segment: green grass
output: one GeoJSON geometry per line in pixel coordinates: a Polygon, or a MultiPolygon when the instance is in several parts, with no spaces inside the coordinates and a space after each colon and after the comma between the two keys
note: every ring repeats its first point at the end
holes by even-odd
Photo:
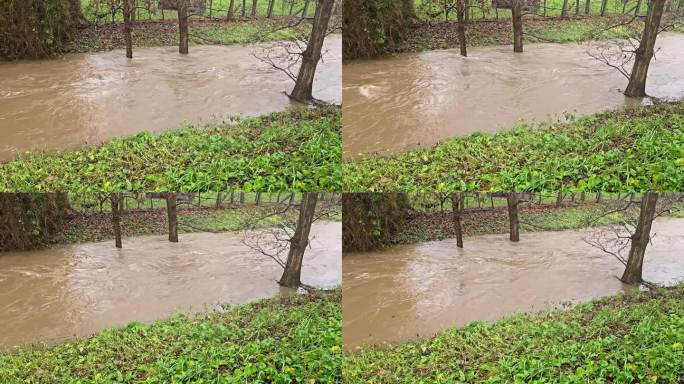
{"type": "Polygon", "coordinates": [[[67,191],[71,192],[94,191],[216,191],[238,189],[249,191],[297,190],[302,191],[339,191],[341,184],[341,146],[340,142],[341,112],[339,107],[328,107],[321,109],[298,108],[263,116],[243,119],[235,125],[190,126],[158,135],[147,133],[113,139],[98,147],[89,147],[81,150],[52,154],[32,153],[10,162],[0,164],[0,191],[67,191]]]}
{"type": "Polygon", "coordinates": [[[466,137],[449,139],[433,149],[418,150],[386,158],[374,157],[343,163],[344,191],[451,191],[455,190],[540,191],[558,190],[581,191],[643,191],[651,189],[663,191],[680,191],[684,186],[684,101],[630,109],[620,109],[580,118],[574,122],[537,125],[524,123],[513,129],[494,134],[476,133],[466,137]]]}
{"type": "Polygon", "coordinates": [[[225,311],[208,313],[195,316],[178,315],[150,324],[132,323],[124,327],[102,331],[93,337],[51,346],[27,346],[0,356],[0,382],[9,384],[22,383],[263,383],[328,383],[339,382],[341,374],[341,291],[306,296],[296,295],[285,298],[276,298],[231,308],[225,311]]]}
{"type": "Polygon", "coordinates": [[[536,314],[520,314],[489,324],[476,322],[462,328],[449,329],[432,338],[385,348],[368,347],[345,355],[343,361],[343,377],[345,383],[586,383],[680,383],[684,376],[684,285],[670,289],[659,289],[652,293],[635,293],[597,300],[563,311],[558,310],[536,314]]]}

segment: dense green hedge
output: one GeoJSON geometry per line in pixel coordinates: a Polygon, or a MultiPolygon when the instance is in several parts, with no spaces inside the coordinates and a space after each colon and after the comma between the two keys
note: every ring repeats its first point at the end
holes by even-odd
{"type": "Polygon", "coordinates": [[[69,206],[69,201],[66,194],[50,194],[0,193],[0,251],[19,250],[25,250],[37,247],[50,242],[61,230],[67,218],[67,210],[69,206]]]}
{"type": "Polygon", "coordinates": [[[343,56],[344,60],[359,58],[368,58],[377,56],[389,51],[402,40],[402,36],[406,33],[408,17],[404,8],[403,1],[395,0],[344,0],[343,5],[343,56]]]}
{"type": "Polygon", "coordinates": [[[389,193],[385,194],[373,193],[357,193],[353,194],[344,194],[342,202],[343,206],[343,251],[366,251],[379,248],[389,244],[391,238],[401,227],[407,216],[410,205],[406,195],[399,193],[389,193]]]}
{"type": "Polygon", "coordinates": [[[77,2],[70,0],[23,0],[19,1],[0,1],[0,59],[42,58],[50,56],[63,49],[68,40],[73,27],[80,21],[80,9],[77,2]]]}

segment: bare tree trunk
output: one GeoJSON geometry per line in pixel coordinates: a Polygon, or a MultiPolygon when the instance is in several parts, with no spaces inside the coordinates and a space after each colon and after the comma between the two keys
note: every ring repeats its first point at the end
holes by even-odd
{"type": "Polygon", "coordinates": [[[630,97],[646,97],[645,90],[648,70],[651,60],[654,55],[654,48],[660,25],[665,3],[665,0],[651,0],[649,2],[647,14],[643,32],[639,46],[636,51],[635,60],[630,77],[629,82],[624,94],[630,97]]]}
{"type": "Polygon", "coordinates": [[[600,15],[603,16],[605,16],[607,7],[608,0],[602,0],[601,7],[600,15]]]}
{"type": "Polygon", "coordinates": [[[591,10],[591,4],[590,0],[586,0],[585,3],[585,14],[589,14],[591,10]]]}
{"type": "Polygon", "coordinates": [[[309,234],[314,217],[318,195],[315,193],[305,192],[303,196],[298,219],[294,235],[290,242],[290,247],[285,268],[279,283],[284,286],[292,288],[298,288],[301,283],[301,269],[304,253],[309,242],[309,234]]]}
{"type": "Polygon", "coordinates": [[[562,204],[563,196],[563,192],[559,191],[557,194],[556,203],[556,208],[560,208],[562,204]]]}
{"type": "Polygon", "coordinates": [[[269,0],[267,14],[267,18],[271,18],[272,17],[273,9],[275,5],[275,0],[269,0]]]}
{"type": "Polygon", "coordinates": [[[602,199],[602,195],[601,191],[598,191],[596,197],[596,201],[597,203],[601,203],[602,199]]]}
{"type": "Polygon", "coordinates": [[[579,15],[579,8],[580,10],[579,4],[579,0],[575,0],[575,15],[579,15]]]}
{"type": "Polygon", "coordinates": [[[658,196],[657,192],[648,191],[642,198],[639,219],[637,225],[636,230],[631,239],[631,245],[626,268],[621,278],[624,283],[631,284],[637,284],[642,282],[642,270],[644,257],[646,248],[650,241],[650,232],[655,213],[658,196]]]}
{"type": "Polygon", "coordinates": [[[507,201],[509,217],[510,237],[510,241],[517,242],[519,241],[519,229],[518,206],[519,203],[517,193],[513,192],[509,192],[507,197],[507,201]]]}
{"type": "Polygon", "coordinates": [[[561,11],[561,18],[567,18],[568,0],[563,0],[563,3],[561,11]]]}
{"type": "Polygon", "coordinates": [[[457,247],[463,248],[462,218],[462,204],[463,196],[462,192],[455,192],[451,194],[453,218],[455,233],[457,241],[457,247]]]}
{"type": "Polygon", "coordinates": [[[167,213],[168,217],[169,235],[169,241],[176,243],[178,242],[178,233],[177,210],[177,197],[176,193],[168,193],[166,197],[167,213]]]}
{"type": "Polygon", "coordinates": [[[255,17],[257,13],[257,10],[258,0],[252,0],[252,4],[251,15],[253,17],[255,17]]]}
{"type": "Polygon", "coordinates": [[[242,4],[241,15],[243,18],[246,16],[246,0],[242,0],[242,4]]]}
{"type": "Polygon", "coordinates": [[[305,0],[305,3],[302,12],[302,18],[306,18],[310,1],[311,0],[305,0]]]}
{"type": "Polygon", "coordinates": [[[222,203],[223,197],[221,192],[218,192],[216,198],[216,203],[215,207],[216,209],[220,209],[222,207],[222,203]]]}
{"type": "Polygon", "coordinates": [[[312,88],[317,65],[321,57],[321,52],[324,40],[327,32],[328,26],[332,11],[334,0],[318,0],[319,2],[314,19],[311,35],[306,49],[303,53],[301,66],[298,74],[296,83],[290,97],[301,102],[308,102],[313,100],[312,92],[312,88]]]}
{"type": "Polygon", "coordinates": [[[230,0],[229,3],[228,11],[227,15],[227,19],[230,21],[234,20],[235,2],[235,0],[230,0]]]}
{"type": "Polygon", "coordinates": [[[523,52],[523,26],[522,13],[521,0],[514,0],[513,2],[511,11],[512,11],[513,30],[514,52],[518,53],[523,52]]]}
{"type": "Polygon", "coordinates": [[[187,14],[187,0],[178,0],[178,10],[179,32],[179,54],[188,54],[189,50],[189,45],[188,38],[189,40],[188,22],[189,18],[187,14]]]}
{"type": "Polygon", "coordinates": [[[124,38],[126,46],[126,57],[130,59],[134,58],[133,57],[132,42],[132,32],[131,9],[131,0],[124,0],[123,3],[124,32],[124,38]]]}
{"type": "Polygon", "coordinates": [[[458,37],[460,49],[460,54],[465,57],[467,56],[467,50],[465,30],[465,23],[464,18],[466,9],[465,8],[465,0],[457,0],[457,18],[458,26],[457,24],[458,37]]]}
{"type": "Polygon", "coordinates": [[[243,204],[245,200],[245,196],[244,192],[240,192],[239,199],[240,204],[243,204]]]}
{"type": "Polygon", "coordinates": [[[115,239],[115,244],[116,248],[122,248],[122,237],[120,221],[121,221],[120,200],[120,193],[111,193],[111,202],[112,218],[113,228],[115,239]]]}
{"type": "Polygon", "coordinates": [[[637,3],[635,9],[634,16],[638,16],[639,14],[642,2],[642,0],[637,0],[637,3]]]}

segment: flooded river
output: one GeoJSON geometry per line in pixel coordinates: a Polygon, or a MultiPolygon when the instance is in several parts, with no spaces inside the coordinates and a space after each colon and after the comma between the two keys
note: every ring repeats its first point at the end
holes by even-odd
{"type": "MultiPolygon", "coordinates": [[[[463,59],[455,49],[403,54],[387,59],[352,62],[343,66],[344,129],[343,138],[345,158],[355,157],[364,152],[385,154],[430,146],[447,138],[466,135],[478,131],[492,132],[511,127],[520,120],[547,121],[562,118],[564,112],[587,114],[626,104],[634,104],[639,102],[625,97],[621,92],[627,85],[626,79],[615,70],[587,55],[592,46],[587,44],[526,44],[524,54],[514,54],[511,47],[505,46],[469,48],[469,57],[463,59]]],[[[684,98],[684,34],[673,34],[659,36],[657,45],[660,49],[650,67],[647,92],[654,97],[684,98]]]]}
{"type": "MultiPolygon", "coordinates": [[[[215,121],[230,114],[256,115],[282,110],[292,103],[283,91],[291,92],[294,84],[288,76],[253,57],[262,45],[206,46],[191,46],[189,56],[178,55],[177,47],[134,48],[134,60],[127,60],[122,50],[102,53],[65,55],[62,59],[8,63],[0,62],[0,161],[4,161],[30,149],[50,150],[75,148],[85,143],[99,143],[108,138],[145,131],[161,131],[177,128],[184,122],[215,121]]],[[[314,97],[330,102],[341,103],[341,38],[338,34],[326,37],[324,60],[320,63],[314,85],[314,97]]]]}
{"type": "MultiPolygon", "coordinates": [[[[507,235],[491,235],[465,238],[465,249],[458,249],[454,239],[393,247],[380,252],[345,254],[343,261],[343,341],[346,349],[363,344],[380,344],[384,342],[400,342],[420,336],[428,336],[451,326],[463,325],[476,320],[490,321],[518,311],[532,311],[550,308],[567,301],[583,301],[616,293],[629,288],[617,280],[625,268],[615,259],[583,242],[590,232],[565,231],[561,232],[523,233],[519,243],[510,242],[507,235]]],[[[644,278],[649,281],[671,285],[684,279],[684,219],[659,219],[654,223],[653,231],[656,235],[647,251],[644,267],[644,278]]]]}
{"type": "MultiPolygon", "coordinates": [[[[0,253],[0,349],[21,343],[43,341],[52,342],[71,337],[91,334],[102,328],[120,325],[133,321],[147,322],[167,316],[174,312],[196,312],[211,308],[220,303],[244,303],[290,291],[277,285],[282,270],[274,261],[253,251],[242,243],[243,235],[236,233],[196,233],[180,235],[180,243],[169,243],[166,236],[124,238],[123,249],[117,250],[112,242],[79,244],[31,252],[0,253]]],[[[329,289],[341,284],[341,223],[315,223],[312,229],[313,241],[305,255],[302,276],[303,282],[317,287],[329,289]]]]}

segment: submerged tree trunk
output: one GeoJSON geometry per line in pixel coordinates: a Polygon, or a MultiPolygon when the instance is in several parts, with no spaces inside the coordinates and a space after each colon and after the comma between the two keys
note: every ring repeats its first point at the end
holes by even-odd
{"type": "Polygon", "coordinates": [[[179,54],[188,54],[189,50],[189,41],[188,43],[189,36],[188,25],[189,17],[187,13],[187,0],[178,0],[178,6],[179,36],[179,54]]]}
{"type": "Polygon", "coordinates": [[[178,233],[177,210],[177,197],[176,193],[168,193],[166,197],[167,213],[168,217],[169,237],[169,241],[174,243],[178,242],[178,233]]]}
{"type": "Polygon", "coordinates": [[[628,257],[626,268],[621,278],[624,283],[631,284],[638,284],[642,282],[642,270],[644,257],[646,248],[650,241],[650,233],[653,220],[655,215],[658,193],[649,191],[642,198],[639,218],[635,232],[631,238],[631,246],[628,257]]]}
{"type": "Polygon", "coordinates": [[[304,253],[309,242],[309,234],[314,217],[318,195],[315,193],[305,192],[303,195],[301,206],[295,232],[290,242],[290,247],[285,268],[279,283],[284,286],[292,288],[298,288],[301,283],[301,269],[304,253]]]}
{"type": "Polygon", "coordinates": [[[132,41],[132,31],[131,8],[131,0],[124,0],[123,3],[124,32],[124,38],[126,46],[126,58],[133,58],[132,41]]]}
{"type": "Polygon", "coordinates": [[[519,203],[517,193],[513,192],[509,192],[507,198],[507,202],[509,217],[510,236],[510,240],[514,242],[519,242],[519,228],[518,207],[519,203]]]}
{"type": "Polygon", "coordinates": [[[635,60],[629,80],[629,82],[624,94],[630,97],[646,97],[645,90],[648,70],[651,60],[654,55],[654,47],[659,30],[665,4],[666,0],[650,0],[643,32],[639,46],[636,51],[635,60]]]}
{"type": "Polygon", "coordinates": [[[319,0],[314,19],[312,30],[307,47],[303,53],[301,66],[297,78],[295,86],[290,97],[301,102],[308,102],[313,100],[312,92],[312,88],[317,65],[321,57],[321,52],[324,40],[327,32],[328,26],[332,11],[334,0],[319,0]]]}
{"type": "Polygon", "coordinates": [[[465,30],[465,19],[464,21],[466,9],[465,4],[465,0],[457,0],[457,20],[458,24],[457,25],[458,37],[460,49],[460,54],[465,57],[467,54],[467,50],[465,30]]]}
{"type": "Polygon", "coordinates": [[[112,217],[113,229],[115,240],[115,244],[116,248],[122,248],[122,237],[120,221],[121,220],[120,199],[121,197],[119,193],[111,193],[111,203],[112,217]]]}
{"type": "Polygon", "coordinates": [[[523,52],[523,28],[522,11],[522,7],[521,0],[513,0],[512,8],[513,34],[514,48],[514,52],[518,53],[523,52]]]}
{"type": "Polygon", "coordinates": [[[457,247],[463,248],[462,218],[462,206],[463,192],[455,192],[451,194],[453,218],[455,233],[457,241],[457,247]]]}

